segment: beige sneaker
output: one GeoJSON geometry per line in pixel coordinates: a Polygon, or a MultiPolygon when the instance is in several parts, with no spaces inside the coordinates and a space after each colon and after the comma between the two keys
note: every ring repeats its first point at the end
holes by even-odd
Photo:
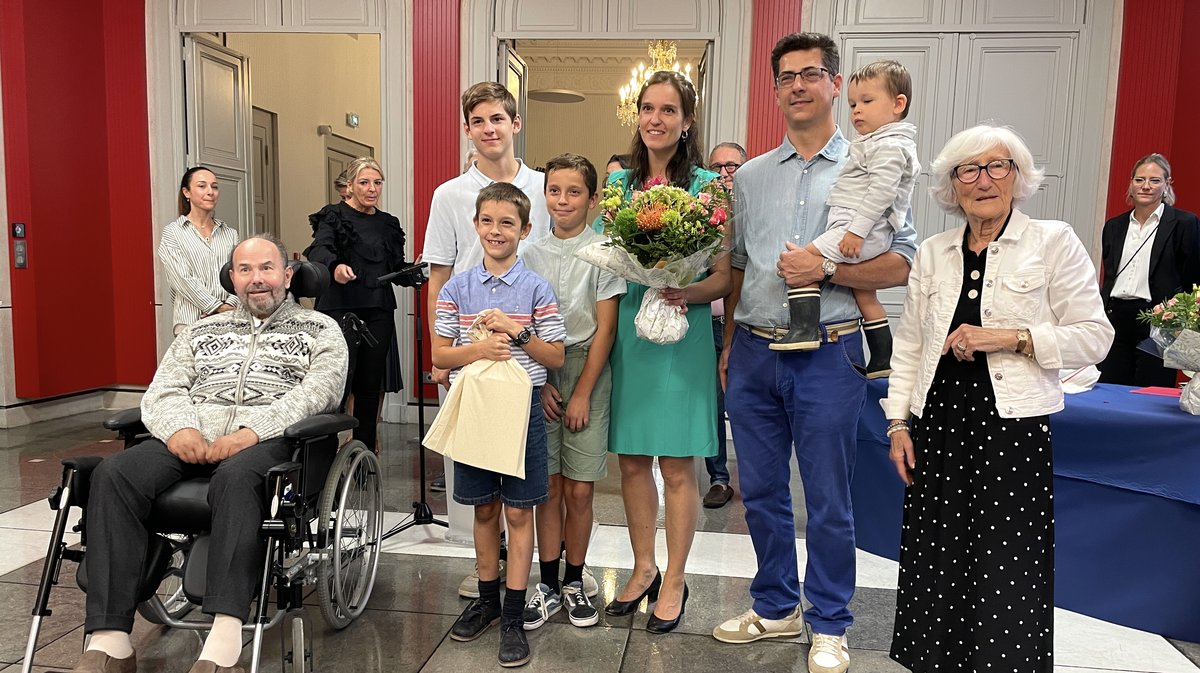
{"type": "Polygon", "coordinates": [[[752,609],[717,626],[713,631],[713,637],[722,642],[736,644],[748,643],[767,638],[782,638],[799,636],[803,633],[804,627],[801,608],[797,606],[794,611],[783,619],[774,620],[762,618],[752,609]]]}
{"type": "MultiPolygon", "coordinates": [[[[463,598],[475,599],[479,598],[479,581],[478,568],[477,564],[472,574],[463,579],[458,588],[458,595],[463,598]]],[[[500,560],[499,565],[499,578],[503,586],[506,579],[506,564],[504,560],[500,560]]]]}
{"type": "Polygon", "coordinates": [[[593,574],[585,563],[582,573],[582,585],[584,592],[588,598],[595,598],[599,592],[598,584],[593,574]]]}
{"type": "Polygon", "coordinates": [[[846,635],[838,636],[814,633],[808,659],[808,669],[810,673],[845,673],[849,666],[849,653],[846,635]]]}

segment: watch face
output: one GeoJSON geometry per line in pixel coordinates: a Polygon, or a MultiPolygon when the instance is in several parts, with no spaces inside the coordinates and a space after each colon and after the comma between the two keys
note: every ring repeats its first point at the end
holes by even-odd
{"type": "Polygon", "coordinates": [[[822,266],[823,272],[828,276],[832,276],[836,271],[836,263],[831,260],[827,259],[823,261],[822,266]]]}

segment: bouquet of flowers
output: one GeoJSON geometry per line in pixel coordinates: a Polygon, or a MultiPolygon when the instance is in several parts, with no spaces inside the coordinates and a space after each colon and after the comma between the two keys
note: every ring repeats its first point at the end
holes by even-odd
{"type": "MultiPolygon", "coordinates": [[[[1139,319],[1151,325],[1151,338],[1166,367],[1191,371],[1200,370],[1200,286],[1194,286],[1191,292],[1181,292],[1154,307],[1139,314],[1139,319]]],[[[1184,410],[1200,416],[1200,385],[1193,380],[1186,385],[1182,394],[1180,404],[1184,410]]]]}
{"type": "MultiPolygon", "coordinates": [[[[729,198],[717,180],[705,185],[694,197],[687,190],[667,184],[661,178],[646,182],[643,190],[633,192],[632,199],[626,199],[623,185],[619,182],[606,186],[601,203],[601,217],[608,240],[585,246],[576,253],[577,257],[609,271],[622,278],[657,289],[686,287],[720,255],[729,211],[729,198]]],[[[658,292],[646,292],[634,322],[638,336],[658,344],[676,343],[686,335],[688,324],[680,307],[668,305],[658,292]]]]}

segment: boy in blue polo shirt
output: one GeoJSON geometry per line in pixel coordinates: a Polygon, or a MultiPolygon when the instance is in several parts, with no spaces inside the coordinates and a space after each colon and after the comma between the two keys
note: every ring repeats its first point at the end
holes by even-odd
{"type": "Polygon", "coordinates": [[[482,265],[452,276],[437,295],[432,365],[449,370],[452,382],[461,367],[480,359],[501,360],[515,359],[528,373],[533,385],[525,459],[525,480],[455,462],[453,498],[459,503],[475,507],[474,540],[479,577],[479,598],[471,602],[451,629],[452,640],[473,641],[494,623],[501,622],[499,663],[507,668],[526,664],[531,656],[522,618],[533,551],[533,507],[548,500],[546,431],[542,416],[540,387],[546,382],[547,370],[563,366],[566,329],[550,284],[532,272],[517,257],[517,246],[530,232],[530,200],[521,190],[509,183],[495,183],[482,189],[477,197],[474,224],[485,256],[482,265]],[[499,521],[502,503],[508,529],[508,582],[502,607],[499,592],[499,521]],[[477,317],[492,333],[491,338],[473,343],[467,333],[477,317]]]}

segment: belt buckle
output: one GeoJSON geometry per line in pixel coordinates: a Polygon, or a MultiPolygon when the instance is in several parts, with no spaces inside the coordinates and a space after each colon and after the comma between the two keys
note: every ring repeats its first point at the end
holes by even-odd
{"type": "Polygon", "coordinates": [[[832,344],[837,343],[839,336],[839,332],[836,328],[832,330],[827,330],[827,335],[826,342],[832,344]]]}

